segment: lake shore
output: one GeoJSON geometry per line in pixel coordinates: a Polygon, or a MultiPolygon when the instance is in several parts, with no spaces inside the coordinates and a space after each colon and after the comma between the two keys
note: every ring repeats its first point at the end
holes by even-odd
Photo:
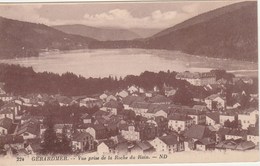
{"type": "Polygon", "coordinates": [[[199,56],[186,54],[178,51],[157,50],[137,49],[81,49],[83,50],[61,51],[47,52],[41,53],[39,57],[31,57],[0,60],[1,63],[15,64],[19,64],[23,66],[29,67],[31,66],[38,72],[48,71],[60,74],[67,72],[72,72],[87,77],[105,77],[110,75],[114,76],[123,77],[130,74],[137,75],[145,71],[152,71],[156,72],[161,71],[168,71],[166,70],[181,72],[181,71],[202,72],[206,72],[215,69],[223,69],[231,72],[239,76],[249,76],[258,77],[258,64],[253,62],[242,61],[226,59],[210,58],[199,56]]]}

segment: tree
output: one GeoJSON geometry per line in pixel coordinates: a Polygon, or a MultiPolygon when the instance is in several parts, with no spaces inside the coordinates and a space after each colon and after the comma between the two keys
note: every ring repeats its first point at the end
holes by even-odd
{"type": "Polygon", "coordinates": [[[42,148],[43,146],[43,153],[55,153],[57,152],[58,140],[56,133],[54,129],[54,125],[53,123],[52,116],[49,116],[46,120],[45,124],[47,127],[44,133],[42,148]]]}
{"type": "Polygon", "coordinates": [[[84,147],[84,151],[89,151],[90,149],[89,150],[90,147],[89,142],[86,142],[85,146],[84,147]]]}
{"type": "Polygon", "coordinates": [[[67,136],[67,132],[66,127],[65,125],[62,130],[62,136],[60,144],[59,148],[60,146],[60,153],[65,154],[67,154],[71,152],[70,142],[67,136]]]}
{"type": "Polygon", "coordinates": [[[192,95],[189,91],[188,88],[184,87],[186,86],[181,86],[177,91],[175,95],[172,97],[172,101],[175,103],[183,105],[192,105],[193,101],[192,95]]]}

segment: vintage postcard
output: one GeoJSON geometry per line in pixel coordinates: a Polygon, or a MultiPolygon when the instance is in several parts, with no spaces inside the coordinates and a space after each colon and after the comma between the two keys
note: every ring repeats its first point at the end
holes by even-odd
{"type": "Polygon", "coordinates": [[[258,54],[257,19],[257,1],[224,1],[185,1],[117,2],[37,3],[0,3],[0,165],[14,165],[69,164],[73,165],[90,164],[193,163],[259,162],[258,54]]]}

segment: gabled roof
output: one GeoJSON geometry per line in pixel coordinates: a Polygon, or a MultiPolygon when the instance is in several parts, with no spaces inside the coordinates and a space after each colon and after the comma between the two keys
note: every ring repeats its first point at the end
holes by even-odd
{"type": "Polygon", "coordinates": [[[245,141],[241,139],[233,140],[235,139],[231,139],[229,140],[225,140],[221,142],[216,145],[216,148],[225,149],[240,150],[242,151],[251,149],[255,148],[255,144],[253,142],[249,141],[245,141]]]}
{"type": "Polygon", "coordinates": [[[203,111],[207,111],[207,107],[204,105],[194,105],[192,108],[196,110],[203,111]]]}
{"type": "Polygon", "coordinates": [[[198,125],[194,125],[192,126],[187,130],[184,132],[184,136],[188,138],[201,139],[208,137],[210,137],[211,133],[211,132],[208,128],[207,126],[198,125]]]}
{"type": "Polygon", "coordinates": [[[38,123],[34,121],[31,120],[25,123],[20,126],[19,127],[17,133],[17,135],[20,135],[26,132],[30,133],[37,136],[38,135],[40,130],[40,126],[39,123],[38,123]]]}
{"type": "Polygon", "coordinates": [[[110,101],[104,104],[104,107],[113,108],[118,108],[119,104],[120,103],[114,100],[110,100],[110,101]]]}
{"type": "Polygon", "coordinates": [[[114,148],[116,145],[113,140],[106,140],[102,142],[110,148],[114,148]]]}
{"type": "Polygon", "coordinates": [[[198,139],[197,143],[205,145],[210,145],[215,144],[215,141],[210,138],[203,138],[199,140],[198,139]]]}
{"type": "Polygon", "coordinates": [[[253,107],[239,111],[239,113],[244,114],[248,114],[254,111],[258,111],[258,109],[256,108],[251,108],[253,107]]]}
{"type": "Polygon", "coordinates": [[[136,145],[142,149],[144,151],[150,150],[154,148],[148,141],[144,141],[140,142],[136,142],[136,145]]]}
{"type": "Polygon", "coordinates": [[[77,133],[73,136],[72,140],[74,141],[81,142],[85,141],[85,138],[88,137],[92,137],[92,135],[90,133],[86,132],[79,132],[81,133],[77,133]]]}
{"type": "Polygon", "coordinates": [[[0,127],[2,127],[8,130],[10,130],[13,124],[11,119],[7,118],[2,118],[4,119],[0,119],[0,127]]]}
{"type": "Polygon", "coordinates": [[[145,100],[145,98],[144,97],[136,96],[135,96],[130,95],[122,99],[123,104],[130,105],[134,102],[144,102],[145,100]]]}
{"type": "Polygon", "coordinates": [[[224,98],[222,97],[218,94],[213,94],[205,98],[207,100],[213,100],[217,98],[218,97],[222,99],[224,98]]]}
{"type": "Polygon", "coordinates": [[[192,120],[192,118],[191,117],[187,115],[177,114],[173,114],[169,116],[168,119],[170,120],[181,121],[185,121],[192,120]]]}
{"type": "Polygon", "coordinates": [[[170,145],[174,145],[179,143],[178,140],[178,136],[171,134],[172,135],[163,136],[159,138],[159,139],[165,143],[165,144],[170,145]]]}
{"type": "Polygon", "coordinates": [[[164,102],[169,103],[172,101],[170,99],[162,95],[157,95],[155,96],[150,98],[149,101],[149,102],[154,103],[166,103],[164,102]]]}
{"type": "Polygon", "coordinates": [[[213,120],[217,123],[219,123],[220,119],[220,114],[217,112],[210,112],[206,114],[206,116],[213,120]]]}
{"type": "Polygon", "coordinates": [[[172,112],[177,114],[192,115],[201,115],[205,113],[202,111],[197,110],[192,108],[182,106],[181,108],[177,108],[173,109],[173,111],[172,112]]]}
{"type": "Polygon", "coordinates": [[[238,145],[236,148],[236,150],[243,150],[241,151],[246,150],[253,149],[255,146],[255,144],[251,141],[244,141],[239,144],[238,145]]]}

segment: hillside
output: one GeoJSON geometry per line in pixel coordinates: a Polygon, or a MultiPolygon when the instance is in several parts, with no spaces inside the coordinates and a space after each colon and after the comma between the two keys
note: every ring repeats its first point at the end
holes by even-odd
{"type": "Polygon", "coordinates": [[[37,56],[39,52],[43,49],[57,49],[62,50],[77,49],[88,48],[88,44],[92,41],[96,41],[90,38],[74,35],[70,35],[52,28],[45,25],[19,21],[0,17],[0,58],[9,58],[31,56],[37,56]]]}
{"type": "Polygon", "coordinates": [[[90,44],[90,48],[136,48],[155,49],[178,50],[188,54],[229,59],[236,59],[250,61],[257,61],[258,57],[257,44],[257,2],[241,2],[210,11],[197,16],[162,31],[156,34],[151,37],[129,41],[123,40],[125,41],[101,42],[97,41],[90,44]]]}
{"type": "Polygon", "coordinates": [[[53,28],[64,32],[69,34],[82,35],[80,36],[90,37],[101,41],[105,41],[124,40],[130,40],[138,38],[141,38],[138,34],[126,29],[112,28],[99,28],[88,26],[77,24],[73,24],[75,25],[63,25],[53,26],[53,28]]]}
{"type": "Polygon", "coordinates": [[[172,27],[158,33],[151,37],[144,40],[144,44],[146,48],[150,48],[174,50],[179,50],[189,54],[202,55],[210,57],[226,58],[230,58],[243,60],[256,61],[257,59],[257,2],[242,2],[234,4],[208,12],[192,18],[172,27]]]}

